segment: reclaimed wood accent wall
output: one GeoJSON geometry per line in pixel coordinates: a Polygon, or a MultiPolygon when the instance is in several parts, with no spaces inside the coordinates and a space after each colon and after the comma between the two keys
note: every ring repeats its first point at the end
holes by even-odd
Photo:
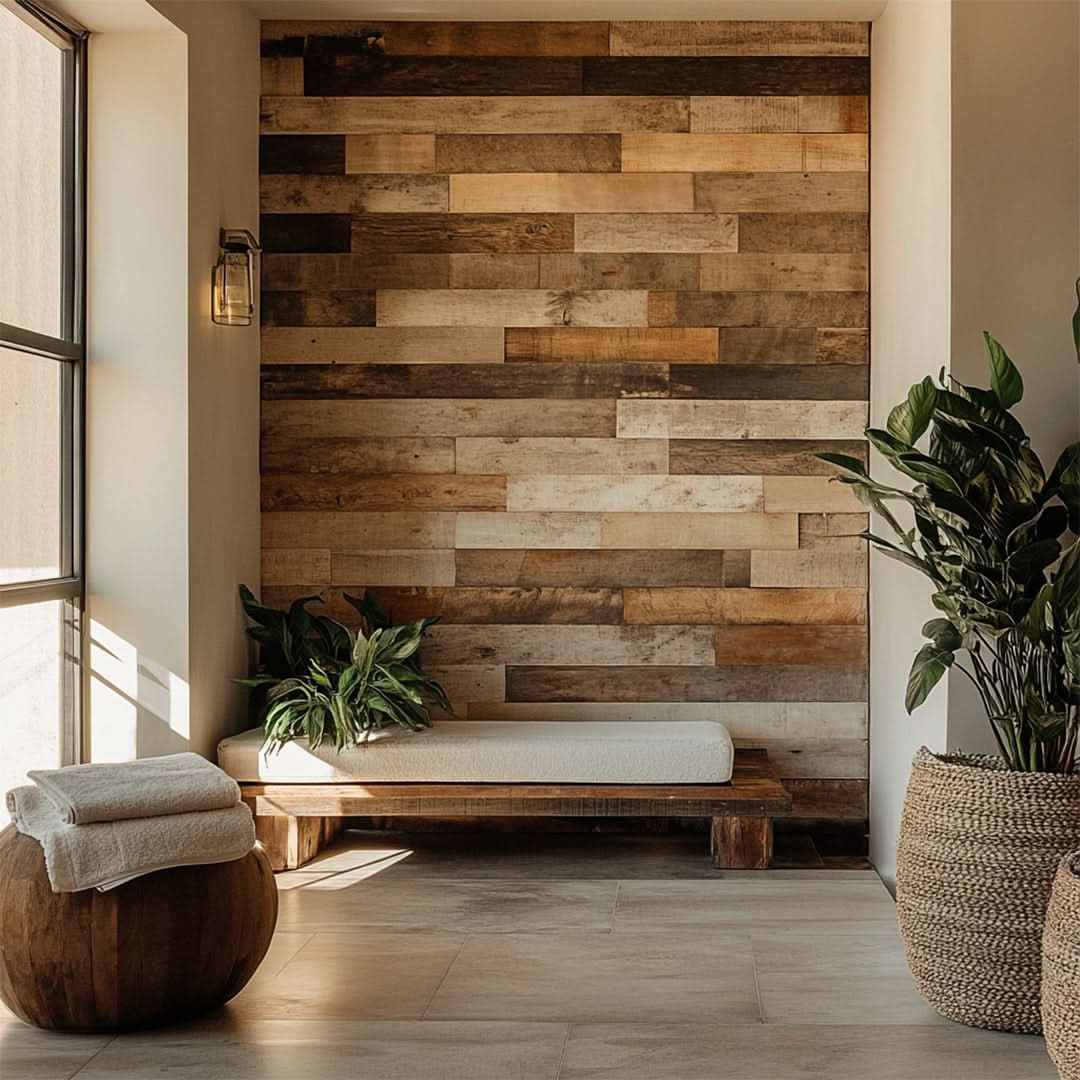
{"type": "Polygon", "coordinates": [[[381,23],[264,21],[261,150],[263,378],[263,598],[273,604],[319,592],[336,615],[349,616],[340,594],[372,587],[398,620],[442,613],[426,653],[466,718],[721,718],[741,745],[766,747],[805,817],[858,821],[866,818],[867,736],[866,566],[861,507],[813,454],[828,449],[863,456],[868,392],[868,24],[799,22],[381,23]]]}

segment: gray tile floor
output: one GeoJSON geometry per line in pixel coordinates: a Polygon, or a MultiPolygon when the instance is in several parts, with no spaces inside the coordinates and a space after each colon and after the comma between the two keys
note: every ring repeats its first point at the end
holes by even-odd
{"type": "Polygon", "coordinates": [[[233,1003],[194,1025],[117,1038],[52,1035],[33,1030],[0,1013],[0,1076],[5,1080],[143,1080],[155,1076],[193,1080],[686,1080],[1041,1080],[1056,1077],[1040,1039],[976,1031],[941,1020],[919,1001],[906,972],[890,896],[872,872],[835,870],[716,873],[708,865],[699,836],[532,835],[515,837],[425,834],[370,838],[355,833],[312,866],[279,878],[281,909],[276,941],[257,976],[233,1003]]]}

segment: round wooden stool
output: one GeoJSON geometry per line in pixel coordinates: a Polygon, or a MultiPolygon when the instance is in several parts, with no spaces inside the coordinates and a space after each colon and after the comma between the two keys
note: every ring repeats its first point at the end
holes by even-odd
{"type": "Polygon", "coordinates": [[[278,900],[270,863],[261,847],[233,862],[161,870],[104,893],[93,890],[58,894],[51,891],[40,844],[10,827],[0,833],[0,1000],[20,1018],[37,1027],[82,1032],[114,1031],[172,1023],[218,1007],[238,993],[254,973],[268,949],[277,918],[278,900]]]}

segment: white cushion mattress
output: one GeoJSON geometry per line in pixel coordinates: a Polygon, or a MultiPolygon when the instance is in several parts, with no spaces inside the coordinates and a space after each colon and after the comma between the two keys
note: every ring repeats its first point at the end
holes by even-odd
{"type": "Polygon", "coordinates": [[[724,783],[731,779],[734,751],[726,728],[716,721],[643,722],[437,721],[433,728],[414,734],[397,729],[377,733],[368,744],[338,753],[330,743],[312,751],[305,740],[292,741],[279,751],[263,753],[263,730],[256,728],[220,742],[218,752],[220,768],[239,781],[288,783],[347,782],[519,783],[700,784],[724,783]]]}

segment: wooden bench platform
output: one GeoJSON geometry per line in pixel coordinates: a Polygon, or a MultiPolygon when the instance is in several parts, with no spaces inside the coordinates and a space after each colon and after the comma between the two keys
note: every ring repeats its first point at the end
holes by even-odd
{"type": "Polygon", "coordinates": [[[548,785],[492,784],[241,783],[243,797],[255,814],[257,835],[276,870],[295,869],[310,861],[340,830],[346,818],[360,816],[467,818],[497,816],[522,817],[642,817],[711,819],[710,837],[713,866],[719,869],[762,869],[768,867],[772,853],[773,818],[790,813],[791,799],[771,767],[764,750],[738,750],[731,782],[723,785],[548,785]]]}

